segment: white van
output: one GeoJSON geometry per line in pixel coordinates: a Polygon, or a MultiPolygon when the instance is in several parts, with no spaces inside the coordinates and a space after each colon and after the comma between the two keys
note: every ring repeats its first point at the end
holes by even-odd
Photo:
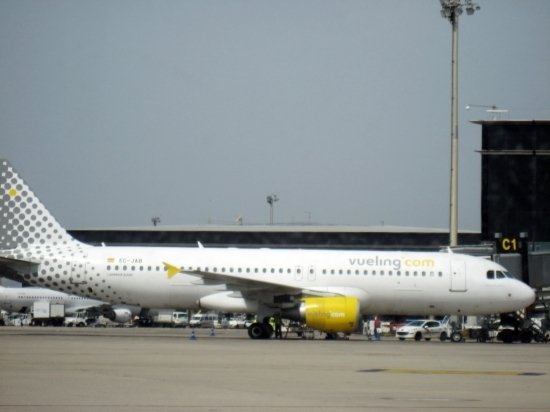
{"type": "Polygon", "coordinates": [[[208,328],[212,328],[216,326],[218,322],[218,313],[198,313],[192,316],[189,322],[189,326],[195,328],[201,328],[199,327],[208,328]]]}

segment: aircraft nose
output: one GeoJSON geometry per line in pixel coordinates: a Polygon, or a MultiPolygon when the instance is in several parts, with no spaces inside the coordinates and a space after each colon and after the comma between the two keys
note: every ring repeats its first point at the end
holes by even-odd
{"type": "Polygon", "coordinates": [[[530,306],[534,302],[536,297],[535,292],[531,287],[521,282],[514,290],[511,295],[514,300],[526,307],[530,306]]]}

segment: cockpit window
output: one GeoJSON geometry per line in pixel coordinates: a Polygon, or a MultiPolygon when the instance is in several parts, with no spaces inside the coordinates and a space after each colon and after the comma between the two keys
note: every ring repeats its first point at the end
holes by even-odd
{"type": "Polygon", "coordinates": [[[503,279],[511,277],[505,272],[501,271],[496,271],[490,270],[488,271],[487,272],[487,279],[492,279],[490,280],[497,279],[503,279]]]}

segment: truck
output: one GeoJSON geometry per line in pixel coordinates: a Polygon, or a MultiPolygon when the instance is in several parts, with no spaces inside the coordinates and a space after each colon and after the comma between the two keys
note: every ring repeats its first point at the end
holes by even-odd
{"type": "Polygon", "coordinates": [[[64,320],[63,324],[68,327],[81,327],[88,326],[88,324],[90,320],[86,312],[87,311],[78,311],[73,314],[73,316],[67,317],[64,320]]]}
{"type": "Polygon", "coordinates": [[[153,324],[157,326],[168,327],[187,327],[189,324],[189,320],[187,312],[183,312],[170,310],[159,310],[153,317],[153,324]]]}
{"type": "Polygon", "coordinates": [[[37,301],[33,302],[31,314],[32,314],[31,325],[54,325],[58,326],[63,324],[64,319],[65,315],[65,309],[63,304],[57,303],[52,303],[48,301],[37,301]]]}

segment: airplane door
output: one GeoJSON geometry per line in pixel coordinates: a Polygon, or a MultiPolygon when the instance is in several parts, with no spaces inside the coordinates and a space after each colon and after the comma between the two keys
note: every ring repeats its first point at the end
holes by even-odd
{"type": "Polygon", "coordinates": [[[463,292],[467,290],[466,279],[466,270],[464,261],[456,260],[451,260],[451,284],[450,291],[455,292],[463,292]]]}
{"type": "Polygon", "coordinates": [[[308,281],[315,281],[316,277],[316,270],[314,266],[309,266],[307,276],[308,281]]]}
{"type": "Polygon", "coordinates": [[[303,280],[303,271],[301,266],[297,266],[295,269],[295,279],[300,281],[303,280]]]}

